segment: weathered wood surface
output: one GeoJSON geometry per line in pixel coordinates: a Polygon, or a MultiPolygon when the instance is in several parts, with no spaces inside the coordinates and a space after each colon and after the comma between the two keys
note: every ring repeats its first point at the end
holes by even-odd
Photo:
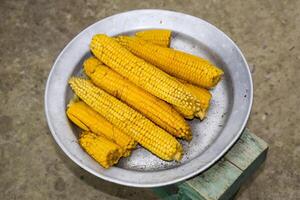
{"type": "Polygon", "coordinates": [[[199,175],[182,183],[179,183],[175,185],[165,187],[155,188],[154,191],[161,199],[168,200],[173,200],[177,199],[184,200],[214,200],[219,199],[224,200],[231,199],[238,190],[243,182],[263,163],[267,155],[268,145],[261,139],[252,133],[247,129],[245,129],[241,137],[233,147],[226,153],[224,157],[206,171],[199,175]]]}

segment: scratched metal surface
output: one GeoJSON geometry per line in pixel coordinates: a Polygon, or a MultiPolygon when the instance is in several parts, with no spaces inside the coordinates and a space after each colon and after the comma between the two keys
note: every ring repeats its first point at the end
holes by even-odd
{"type": "Polygon", "coordinates": [[[203,20],[179,13],[157,10],[140,10],[119,14],[103,20],[89,27],[79,34],[63,51],[57,59],[48,78],[45,97],[45,108],[49,127],[57,143],[71,159],[83,168],[97,176],[106,180],[125,185],[140,187],[152,187],[166,185],[184,180],[203,171],[221,157],[232,145],[238,138],[248,118],[252,103],[252,81],[247,64],[242,54],[231,40],[223,33],[203,20]],[[91,37],[96,33],[105,33],[109,35],[131,34],[136,31],[153,28],[163,28],[173,30],[171,47],[206,58],[224,70],[225,74],[224,78],[212,91],[213,96],[211,106],[206,119],[202,121],[195,119],[189,122],[192,128],[193,140],[189,142],[181,141],[184,148],[184,156],[180,162],[165,162],[153,155],[148,151],[140,147],[134,151],[129,158],[122,158],[116,166],[108,170],[104,170],[79,147],[77,140],[79,130],[70,123],[65,115],[66,104],[73,94],[67,83],[68,78],[73,75],[82,75],[82,63],[90,54],[88,47],[91,37]]]}

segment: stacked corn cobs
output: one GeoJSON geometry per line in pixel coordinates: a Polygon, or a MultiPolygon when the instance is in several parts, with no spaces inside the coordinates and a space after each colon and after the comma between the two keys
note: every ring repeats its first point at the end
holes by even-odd
{"type": "Polygon", "coordinates": [[[182,146],[175,138],[191,140],[192,134],[189,126],[184,118],[190,119],[195,118],[204,119],[210,104],[211,95],[208,90],[216,85],[224,72],[207,60],[173,49],[169,48],[171,40],[171,31],[165,30],[150,30],[137,33],[133,36],[120,36],[113,38],[103,34],[94,35],[90,44],[90,49],[94,56],[84,61],[84,72],[90,79],[74,77],[70,78],[69,83],[78,98],[70,102],[67,109],[67,115],[69,119],[83,130],[78,141],[83,149],[102,166],[107,168],[117,163],[120,158],[129,156],[132,150],[139,144],[160,158],[167,161],[175,160],[179,161],[182,157],[183,151],[182,146]]]}

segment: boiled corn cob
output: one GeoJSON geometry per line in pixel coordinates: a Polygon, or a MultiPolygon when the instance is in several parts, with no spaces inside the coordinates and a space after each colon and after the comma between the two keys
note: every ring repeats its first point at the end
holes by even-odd
{"type": "Polygon", "coordinates": [[[113,165],[116,164],[122,155],[122,149],[116,144],[110,141],[106,138],[102,136],[94,134],[94,133],[86,131],[81,134],[79,139],[79,143],[86,152],[99,163],[102,167],[107,168],[108,168],[113,165]]]}
{"type": "Polygon", "coordinates": [[[91,42],[90,46],[91,50],[96,57],[101,61],[114,70],[140,87],[144,89],[153,95],[174,105],[181,108],[187,112],[186,114],[193,115],[200,111],[200,103],[195,96],[190,93],[180,82],[154,66],[135,56],[119,44],[113,39],[103,34],[99,34],[94,36],[91,42]]]}
{"type": "Polygon", "coordinates": [[[157,45],[164,47],[169,47],[171,39],[171,33],[173,33],[169,30],[162,30],[156,29],[158,30],[148,30],[137,32],[135,35],[140,38],[148,42],[150,42],[157,45]]]}
{"type": "Polygon", "coordinates": [[[116,38],[117,42],[129,50],[134,54],[139,57],[158,67],[169,74],[179,78],[203,87],[208,88],[212,88],[218,83],[221,78],[223,71],[212,64],[208,61],[199,57],[180,51],[169,48],[159,46],[143,40],[137,37],[121,36],[116,38]]]}
{"type": "Polygon", "coordinates": [[[182,156],[182,147],[180,143],[173,137],[165,131],[157,126],[141,114],[136,111],[120,101],[114,97],[110,95],[94,85],[89,81],[84,79],[72,77],[69,81],[71,87],[76,94],[86,103],[107,119],[111,123],[122,131],[125,132],[144,147],[159,157],[165,160],[180,160],[182,156]]]}
{"type": "Polygon", "coordinates": [[[177,137],[185,139],[190,140],[192,136],[189,125],[187,123],[180,114],[175,111],[170,105],[147,92],[115,72],[106,66],[102,63],[95,57],[91,57],[84,62],[84,70],[86,74],[90,77],[94,84],[98,86],[103,89],[110,94],[123,101],[135,109],[143,114],[155,123],[170,133],[177,137]]]}
{"type": "Polygon", "coordinates": [[[98,135],[102,135],[106,137],[110,140],[119,145],[123,150],[123,156],[129,156],[131,150],[135,148],[136,142],[130,137],[115,127],[110,123],[103,117],[89,106],[82,101],[77,101],[79,102],[74,102],[69,104],[67,110],[67,115],[69,119],[81,128],[86,131],[91,131],[98,135]]]}
{"type": "MultiPolygon", "coordinates": [[[[201,112],[199,112],[194,116],[201,118],[199,119],[204,119],[206,116],[210,103],[211,98],[212,96],[208,90],[194,85],[188,83],[184,83],[185,87],[198,98],[201,104],[201,112]]],[[[184,114],[184,112],[181,112],[180,109],[176,109],[176,107],[174,108],[186,118],[190,119],[194,117],[193,116],[189,116],[184,114]]]]}

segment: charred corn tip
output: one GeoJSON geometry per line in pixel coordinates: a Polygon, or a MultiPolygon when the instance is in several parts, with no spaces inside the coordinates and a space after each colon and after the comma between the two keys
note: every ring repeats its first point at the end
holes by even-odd
{"type": "Polygon", "coordinates": [[[84,68],[84,72],[89,76],[93,73],[95,72],[97,66],[101,64],[102,64],[98,59],[94,57],[89,57],[91,58],[86,59],[83,64],[84,68]]]}

